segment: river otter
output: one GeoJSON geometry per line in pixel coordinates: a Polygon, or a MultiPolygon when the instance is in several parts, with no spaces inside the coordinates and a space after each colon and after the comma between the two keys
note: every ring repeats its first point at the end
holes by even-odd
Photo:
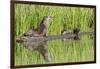
{"type": "MultiPolygon", "coordinates": [[[[24,33],[24,36],[28,37],[27,36],[29,37],[36,36],[36,37],[41,36],[46,37],[47,35],[47,31],[49,20],[53,17],[49,16],[44,16],[44,17],[41,22],[39,26],[35,29],[30,29],[28,32],[24,33]]],[[[51,61],[48,55],[48,48],[46,40],[45,42],[39,44],[39,47],[38,45],[36,50],[38,50],[42,55],[47,62],[51,61]]]]}
{"type": "MultiPolygon", "coordinates": [[[[80,29],[78,28],[76,28],[72,30],[66,29],[64,28],[61,32],[61,36],[63,34],[72,33],[77,35],[74,37],[74,40],[79,40],[80,39],[78,34],[80,33],[80,29]]],[[[64,41],[67,39],[62,39],[64,41]]]]}
{"type": "MultiPolygon", "coordinates": [[[[64,28],[65,29],[61,30],[61,35],[69,33],[72,33],[72,31],[64,28]]],[[[62,41],[65,41],[67,39],[62,39],[62,41]]]]}
{"type": "Polygon", "coordinates": [[[32,29],[25,33],[24,32],[24,36],[47,36],[47,31],[49,20],[53,17],[49,16],[44,16],[44,17],[41,22],[39,26],[35,29],[32,29]]]}

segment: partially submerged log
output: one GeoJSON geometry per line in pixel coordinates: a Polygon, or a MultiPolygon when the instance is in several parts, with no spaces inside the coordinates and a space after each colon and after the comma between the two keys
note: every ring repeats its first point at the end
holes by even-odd
{"type": "Polygon", "coordinates": [[[47,41],[59,39],[72,39],[76,37],[81,37],[79,36],[90,34],[95,34],[92,32],[82,32],[77,34],[69,33],[61,35],[50,35],[45,37],[41,36],[36,37],[38,36],[32,37],[27,37],[23,36],[16,39],[17,42],[22,43],[27,43],[28,42],[30,44],[34,44],[32,45],[40,43],[47,41]]]}

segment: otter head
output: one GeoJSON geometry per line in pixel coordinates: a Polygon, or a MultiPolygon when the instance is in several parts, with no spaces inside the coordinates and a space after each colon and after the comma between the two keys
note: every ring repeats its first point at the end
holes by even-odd
{"type": "Polygon", "coordinates": [[[42,23],[46,25],[47,26],[49,22],[52,18],[52,16],[44,16],[42,23]]]}
{"type": "Polygon", "coordinates": [[[52,18],[52,16],[44,16],[44,21],[49,22],[52,18]]]}
{"type": "Polygon", "coordinates": [[[77,35],[73,38],[76,40],[80,40],[79,33],[80,33],[80,29],[79,28],[75,28],[73,31],[74,35],[75,34],[77,35]]]}
{"type": "Polygon", "coordinates": [[[52,16],[44,16],[45,21],[46,20],[48,20],[52,19],[52,16]]]}

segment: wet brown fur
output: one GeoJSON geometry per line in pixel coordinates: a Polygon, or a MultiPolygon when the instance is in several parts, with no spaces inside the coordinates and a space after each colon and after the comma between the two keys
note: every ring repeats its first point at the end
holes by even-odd
{"type": "MultiPolygon", "coordinates": [[[[26,36],[42,36],[44,37],[47,36],[48,21],[49,22],[49,18],[50,16],[45,16],[42,20],[39,26],[35,29],[32,30],[32,32],[31,32],[32,34],[28,34],[28,32],[24,33],[24,35],[26,35],[26,36]],[[28,35],[27,34],[28,34],[28,35]]],[[[44,43],[44,44],[38,46],[37,50],[42,54],[43,57],[44,57],[44,59],[49,62],[50,60],[49,56],[48,56],[48,46],[47,46],[47,42],[44,43]]]]}

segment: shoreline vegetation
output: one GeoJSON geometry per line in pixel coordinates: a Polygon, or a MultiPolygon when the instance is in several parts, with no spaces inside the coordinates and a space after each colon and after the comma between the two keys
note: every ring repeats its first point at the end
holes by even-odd
{"type": "MultiPolygon", "coordinates": [[[[92,8],[73,7],[64,7],[52,6],[36,5],[16,4],[15,7],[15,38],[20,36],[30,28],[36,28],[39,24],[44,16],[48,16],[49,15],[53,17],[49,24],[48,29],[48,34],[51,35],[57,35],[61,34],[61,30],[63,29],[63,25],[65,25],[66,29],[70,29],[73,30],[75,28],[80,28],[81,32],[93,32],[94,30],[94,9],[92,8]]],[[[94,61],[94,39],[95,38],[91,39],[91,36],[85,35],[87,36],[82,36],[80,40],[68,40],[64,41],[60,40],[56,40],[48,41],[48,48],[49,54],[51,58],[52,62],[50,63],[61,63],[76,62],[93,61],[94,61]]],[[[41,55],[41,54],[36,51],[31,51],[25,48],[24,47],[23,45],[18,43],[15,40],[15,65],[21,65],[42,64],[47,64],[41,55]]]]}

